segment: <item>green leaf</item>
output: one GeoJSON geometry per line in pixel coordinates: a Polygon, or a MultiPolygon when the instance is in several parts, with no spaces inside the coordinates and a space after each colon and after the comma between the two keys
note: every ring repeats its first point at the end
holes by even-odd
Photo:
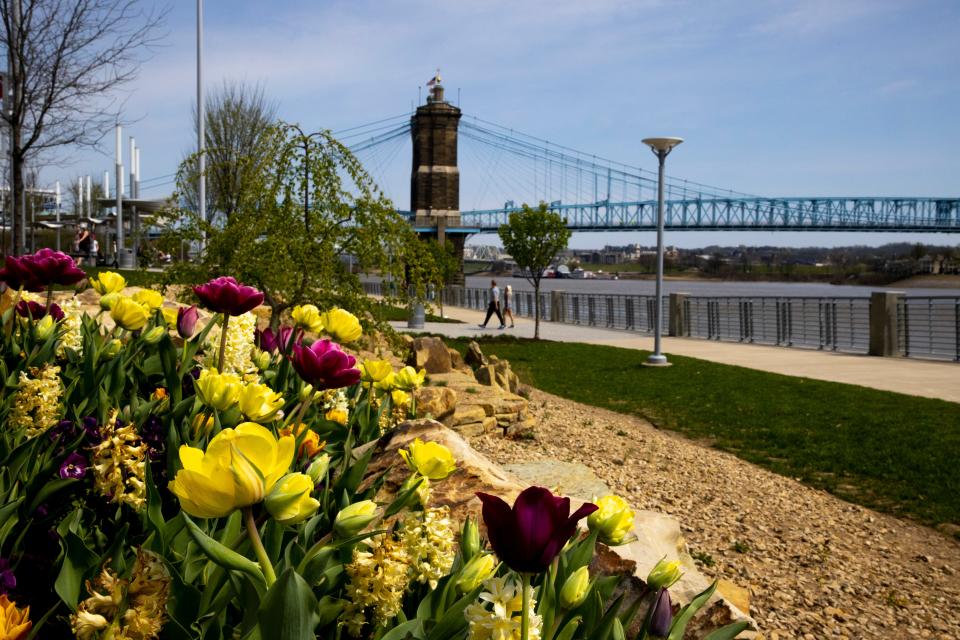
{"type": "Polygon", "coordinates": [[[736,637],[739,633],[750,627],[749,623],[745,621],[740,621],[726,626],[716,630],[707,635],[703,640],[731,640],[736,637]]]}
{"type": "Polygon", "coordinates": [[[430,631],[426,640],[442,640],[457,637],[465,631],[467,627],[467,621],[464,615],[465,608],[477,599],[482,588],[482,585],[462,597],[446,610],[436,625],[430,631]]]}
{"type": "Polygon", "coordinates": [[[685,606],[678,613],[672,623],[668,640],[682,640],[685,633],[686,627],[696,613],[710,598],[716,590],[718,584],[715,580],[709,587],[695,597],[685,606]]]}
{"type": "Polygon", "coordinates": [[[257,563],[230,549],[207,535],[184,513],[182,516],[188,531],[193,539],[210,560],[227,569],[237,571],[248,575],[261,583],[265,584],[264,576],[260,567],[257,563]]]}
{"type": "Polygon", "coordinates": [[[402,623],[394,627],[388,632],[382,636],[379,640],[406,640],[412,638],[419,639],[423,638],[420,618],[418,618],[402,623]]]}
{"type": "Polygon", "coordinates": [[[575,617],[568,622],[553,639],[556,640],[571,640],[578,629],[582,620],[578,617],[575,617]]]}
{"type": "Polygon", "coordinates": [[[63,563],[54,585],[55,591],[72,610],[76,609],[83,582],[89,571],[98,565],[100,559],[98,555],[92,551],[75,531],[79,526],[81,511],[78,509],[62,521],[57,530],[61,537],[63,552],[63,563]]]}
{"type": "Polygon", "coordinates": [[[319,621],[318,602],[310,587],[304,579],[289,567],[268,590],[259,609],[258,618],[262,637],[274,640],[315,640],[314,631],[319,621]]]}
{"type": "MultiPolygon", "coordinates": [[[[59,479],[59,478],[48,482],[39,490],[34,498],[31,502],[28,508],[28,513],[33,513],[39,505],[47,501],[48,498],[59,490],[78,482],[78,479],[72,478],[59,479]]],[[[0,515],[0,521],[2,521],[2,515],[0,515]]]]}

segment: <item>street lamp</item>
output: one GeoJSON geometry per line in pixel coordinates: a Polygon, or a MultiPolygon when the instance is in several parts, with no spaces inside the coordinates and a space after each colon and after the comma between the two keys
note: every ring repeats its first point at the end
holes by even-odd
{"type": "Polygon", "coordinates": [[[643,143],[649,146],[658,159],[659,164],[658,185],[657,240],[657,255],[655,317],[655,336],[654,353],[648,357],[646,364],[652,366],[669,366],[667,359],[661,352],[662,328],[662,309],[663,268],[664,256],[663,238],[664,230],[664,170],[665,160],[673,148],[683,142],[682,138],[675,137],[643,138],[643,143]]]}

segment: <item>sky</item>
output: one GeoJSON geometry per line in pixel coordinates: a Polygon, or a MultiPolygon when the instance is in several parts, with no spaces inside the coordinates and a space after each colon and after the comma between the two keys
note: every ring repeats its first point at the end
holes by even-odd
{"type": "MultiPolygon", "coordinates": [[[[418,101],[418,90],[440,67],[449,99],[459,98],[463,112],[580,150],[653,170],[656,161],[639,140],[654,134],[686,138],[668,160],[669,174],[753,194],[776,196],[960,196],[960,36],[960,4],[954,0],[613,0],[299,1],[206,0],[204,21],[205,81],[212,88],[226,80],[261,84],[283,118],[307,129],[342,129],[409,112],[418,101]]],[[[176,0],[168,15],[163,42],[144,62],[138,79],[124,94],[125,135],[135,135],[141,150],[141,177],[151,185],[145,196],[169,195],[170,177],[194,140],[190,115],[196,92],[195,2],[176,0]]],[[[666,242],[691,247],[718,244],[836,245],[912,241],[958,245],[959,235],[674,232],[666,242]]],[[[73,164],[43,173],[49,181],[90,173],[96,179],[113,166],[112,132],[97,151],[72,150],[73,164]]],[[[405,142],[376,176],[401,209],[409,206],[409,142],[405,142]]],[[[571,247],[655,242],[653,233],[575,234],[571,247]]],[[[492,202],[462,202],[460,207],[495,206],[514,195],[493,192],[483,196],[492,202]]],[[[465,192],[479,177],[462,175],[465,192]]]]}

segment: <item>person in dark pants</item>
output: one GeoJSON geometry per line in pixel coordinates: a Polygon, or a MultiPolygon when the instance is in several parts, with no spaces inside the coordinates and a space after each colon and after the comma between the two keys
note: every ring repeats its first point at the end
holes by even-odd
{"type": "Polygon", "coordinates": [[[500,322],[499,330],[505,328],[504,320],[500,310],[500,290],[497,285],[495,280],[491,280],[490,300],[488,305],[485,319],[483,323],[479,325],[481,328],[485,328],[492,315],[495,314],[500,322]]]}

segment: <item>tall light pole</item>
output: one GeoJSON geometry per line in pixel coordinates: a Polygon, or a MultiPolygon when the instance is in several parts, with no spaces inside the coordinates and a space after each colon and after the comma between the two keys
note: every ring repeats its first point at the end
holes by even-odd
{"type": "Polygon", "coordinates": [[[122,162],[122,127],[118,122],[115,132],[115,150],[116,162],[115,166],[116,180],[115,190],[116,202],[116,236],[115,263],[117,268],[126,268],[130,266],[125,263],[121,265],[121,256],[125,255],[124,250],[125,246],[123,221],[123,211],[122,204],[123,198],[124,170],[122,162]]]}
{"type": "Polygon", "coordinates": [[[205,193],[206,189],[205,178],[205,114],[202,70],[203,62],[203,0],[197,0],[197,109],[198,161],[199,176],[198,185],[198,212],[201,220],[206,221],[206,212],[205,193]]]}
{"type": "Polygon", "coordinates": [[[655,316],[655,338],[654,353],[648,357],[646,364],[652,366],[668,366],[667,358],[661,353],[662,331],[662,300],[663,278],[664,248],[663,244],[664,226],[664,172],[665,160],[673,148],[683,142],[682,138],[673,137],[643,138],[643,143],[649,146],[658,159],[659,165],[658,184],[657,241],[657,256],[655,316]]]}

